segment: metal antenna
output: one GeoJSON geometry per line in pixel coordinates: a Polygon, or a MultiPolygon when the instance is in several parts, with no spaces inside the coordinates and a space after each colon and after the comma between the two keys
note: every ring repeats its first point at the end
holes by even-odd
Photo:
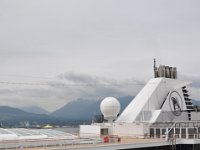
{"type": "Polygon", "coordinates": [[[154,57],[154,67],[153,65],[154,69],[154,76],[156,79],[157,75],[156,69],[157,71],[156,63],[156,59],[154,57]]]}

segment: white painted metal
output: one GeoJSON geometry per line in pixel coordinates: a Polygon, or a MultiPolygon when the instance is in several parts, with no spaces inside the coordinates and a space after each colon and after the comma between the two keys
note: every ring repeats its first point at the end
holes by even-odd
{"type": "Polygon", "coordinates": [[[140,138],[144,138],[146,134],[147,136],[149,133],[149,126],[145,124],[141,123],[142,124],[136,123],[138,124],[134,123],[114,123],[112,127],[113,129],[112,128],[113,132],[113,135],[117,135],[121,137],[130,137],[137,138],[135,137],[140,138]]]}
{"type": "Polygon", "coordinates": [[[182,104],[183,110],[186,110],[182,89],[182,85],[183,86],[187,85],[187,82],[180,81],[175,79],[163,78],[152,78],[147,84],[125,109],[116,121],[116,122],[120,123],[121,122],[125,123],[142,122],[153,123],[153,122],[174,121],[178,120],[179,121],[188,121],[188,118],[186,117],[186,113],[182,113],[181,116],[175,116],[171,111],[169,103],[169,93],[174,91],[178,92],[183,102],[182,104]],[[177,85],[181,85],[181,87],[179,86],[177,85]]]}
{"type": "Polygon", "coordinates": [[[101,127],[98,125],[80,125],[79,132],[79,136],[84,138],[85,137],[100,137],[100,133],[101,127]]]}
{"type": "Polygon", "coordinates": [[[118,113],[119,115],[120,109],[121,107],[119,102],[116,98],[112,97],[108,97],[106,98],[102,101],[100,105],[100,109],[102,113],[104,116],[104,118],[110,122],[112,122],[115,118],[116,120],[118,113]]]}

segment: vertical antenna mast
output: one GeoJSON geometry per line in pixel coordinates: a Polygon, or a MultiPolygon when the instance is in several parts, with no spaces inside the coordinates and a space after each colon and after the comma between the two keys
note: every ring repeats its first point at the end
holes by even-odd
{"type": "Polygon", "coordinates": [[[157,70],[156,63],[156,59],[154,57],[154,67],[153,65],[154,69],[154,76],[156,79],[157,75],[157,70]]]}

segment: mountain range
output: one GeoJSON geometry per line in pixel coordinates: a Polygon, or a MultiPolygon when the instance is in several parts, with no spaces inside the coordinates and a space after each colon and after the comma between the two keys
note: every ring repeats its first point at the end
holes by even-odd
{"type": "MultiPolygon", "coordinates": [[[[101,100],[95,101],[84,99],[78,99],[69,103],[57,110],[51,113],[50,113],[46,111],[41,108],[37,107],[21,108],[22,109],[16,108],[14,108],[6,106],[0,106],[0,123],[4,125],[5,126],[13,126],[21,124],[21,122],[28,122],[31,124],[38,124],[43,125],[49,123],[49,124],[60,125],[65,125],[74,124],[75,121],[77,125],[79,121],[91,121],[94,115],[99,115],[101,114],[100,110],[100,106],[101,100]]],[[[121,112],[133,98],[132,96],[128,96],[124,97],[118,98],[121,104],[121,112]]]]}
{"type": "MultiPolygon", "coordinates": [[[[75,101],[73,101],[67,104],[61,108],[57,110],[50,114],[51,116],[55,117],[59,117],[72,120],[90,120],[92,119],[94,115],[99,115],[101,114],[100,110],[100,106],[101,100],[94,101],[85,99],[78,99],[75,101]]],[[[121,111],[128,105],[133,98],[133,96],[125,96],[127,97],[122,97],[118,98],[119,101],[121,105],[121,111]]]]}
{"type": "Polygon", "coordinates": [[[0,106],[0,119],[1,125],[8,126],[18,125],[23,122],[36,122],[38,124],[45,124],[49,122],[54,122],[55,120],[56,119],[48,115],[42,114],[38,114],[26,112],[17,108],[14,108],[6,106],[0,106]]]}
{"type": "Polygon", "coordinates": [[[38,114],[50,114],[50,112],[40,107],[36,106],[33,106],[29,107],[22,107],[18,108],[26,112],[38,114]]]}
{"type": "MultiPolygon", "coordinates": [[[[29,108],[29,110],[22,108],[23,110],[6,106],[0,106],[0,123],[6,126],[12,126],[18,125],[22,122],[26,122],[27,121],[31,123],[39,124],[41,125],[51,123],[49,124],[60,125],[67,125],[74,124],[75,121],[77,125],[80,122],[86,121],[91,122],[92,118],[96,115],[101,115],[100,108],[100,106],[101,100],[94,101],[86,99],[78,99],[68,103],[59,109],[51,113],[48,112],[38,107],[33,107],[29,108]]],[[[134,97],[135,96],[125,96],[127,97],[122,97],[118,98],[119,101],[121,105],[121,113],[127,105],[131,102],[134,97]]],[[[193,104],[199,106],[200,106],[200,101],[196,100],[193,100],[193,104]]]]}

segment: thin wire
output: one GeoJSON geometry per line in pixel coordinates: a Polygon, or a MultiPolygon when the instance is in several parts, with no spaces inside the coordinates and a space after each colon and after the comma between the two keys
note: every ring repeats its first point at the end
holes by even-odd
{"type": "Polygon", "coordinates": [[[41,76],[35,76],[21,75],[6,75],[0,74],[0,77],[12,77],[23,78],[27,78],[40,79],[53,79],[53,77],[41,76]]]}
{"type": "MultiPolygon", "coordinates": [[[[64,83],[60,83],[46,82],[16,82],[4,81],[0,81],[0,84],[13,85],[17,85],[34,86],[53,86],[51,87],[55,86],[60,87],[58,86],[63,87],[79,87],[80,86],[85,87],[83,86],[88,87],[92,87],[105,86],[103,87],[110,86],[137,86],[141,87],[146,85],[146,83],[135,83],[131,82],[127,83],[110,83],[106,84],[100,83],[85,83],[79,84],[75,83],[75,84],[64,83]]],[[[155,83],[147,83],[150,84],[157,84],[155,83]]],[[[164,82],[159,82],[164,84],[166,83],[164,82]]],[[[200,90],[200,89],[196,89],[196,90],[200,90]]]]}
{"type": "Polygon", "coordinates": [[[18,82],[10,82],[0,81],[0,84],[4,84],[13,85],[50,85],[47,83],[32,83],[18,82]]]}
{"type": "Polygon", "coordinates": [[[44,86],[42,85],[57,86],[122,86],[135,85],[142,86],[146,84],[137,83],[133,83],[119,84],[101,84],[97,83],[99,84],[94,83],[93,85],[93,83],[89,84],[63,84],[65,83],[61,84],[48,82],[39,83],[35,83],[21,82],[14,82],[0,81],[0,84],[15,85],[26,85],[33,86],[37,85],[44,86]]]}

